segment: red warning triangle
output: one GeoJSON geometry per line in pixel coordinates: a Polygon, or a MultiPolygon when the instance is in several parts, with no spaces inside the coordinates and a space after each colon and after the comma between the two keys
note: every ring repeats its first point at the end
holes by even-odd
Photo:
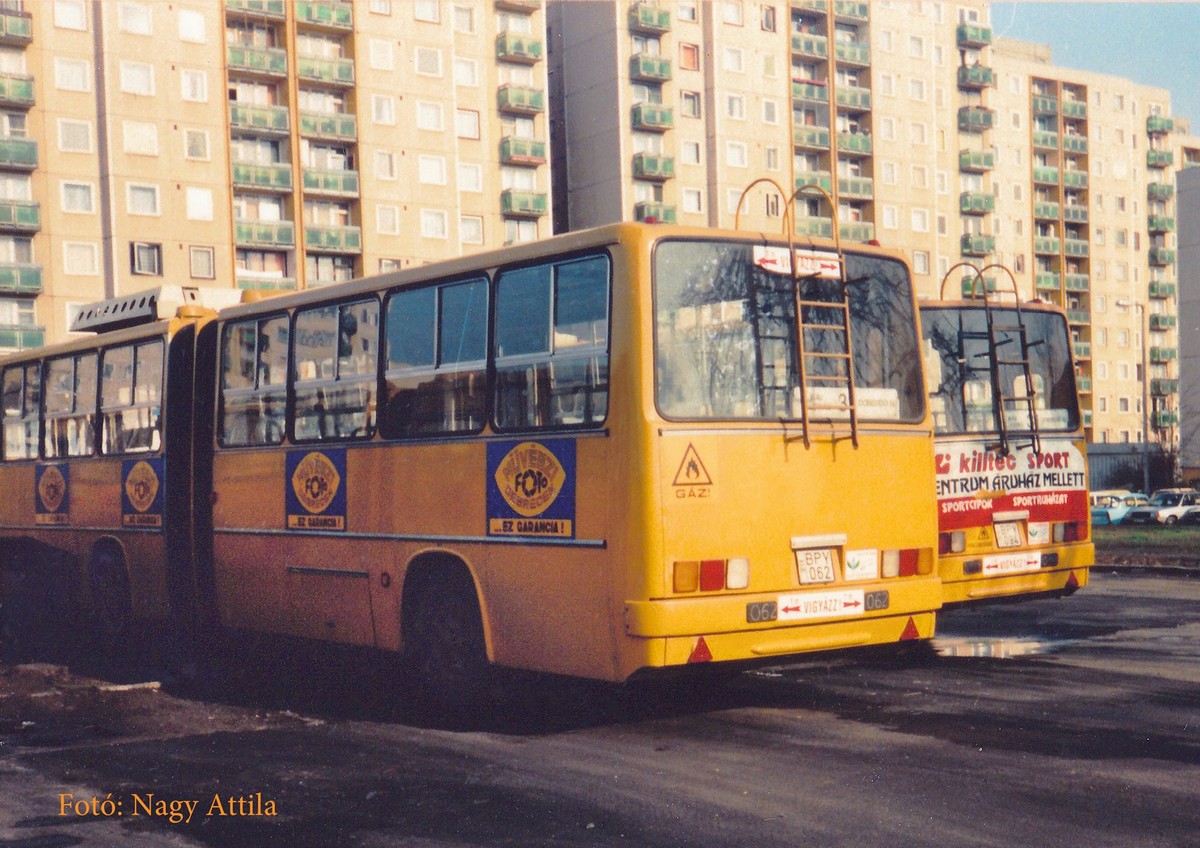
{"type": "Polygon", "coordinates": [[[691,485],[704,486],[711,486],[713,481],[693,445],[689,443],[673,481],[673,486],[687,486],[691,485]]]}
{"type": "Polygon", "coordinates": [[[714,660],[705,640],[701,635],[698,639],[687,663],[709,662],[714,660]]]}
{"type": "Polygon", "coordinates": [[[1066,588],[1071,589],[1078,589],[1080,584],[1074,572],[1070,572],[1070,573],[1066,583],[1066,588]]]}
{"type": "Polygon", "coordinates": [[[900,641],[913,640],[921,638],[917,626],[913,617],[910,617],[906,625],[899,638],[900,641]]]}

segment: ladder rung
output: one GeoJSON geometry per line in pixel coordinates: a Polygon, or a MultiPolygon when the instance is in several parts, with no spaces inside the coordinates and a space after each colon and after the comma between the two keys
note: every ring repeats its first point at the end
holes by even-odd
{"type": "Polygon", "coordinates": [[[804,355],[805,357],[809,357],[829,359],[838,359],[847,360],[851,359],[851,355],[847,353],[832,353],[812,352],[806,351],[804,355]]]}
{"type": "Polygon", "coordinates": [[[842,324],[821,324],[809,322],[805,322],[802,326],[805,330],[813,329],[818,330],[845,332],[845,326],[842,324]]]}
{"type": "Polygon", "coordinates": [[[847,304],[842,301],[822,301],[798,300],[799,304],[803,307],[836,309],[847,310],[848,308],[847,304]]]}

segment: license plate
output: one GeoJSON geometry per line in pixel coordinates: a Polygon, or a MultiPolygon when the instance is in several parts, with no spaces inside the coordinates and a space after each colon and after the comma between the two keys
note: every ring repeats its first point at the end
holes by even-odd
{"type": "Polygon", "coordinates": [[[997,546],[1001,548],[1008,548],[1020,546],[1022,542],[1019,522],[1002,522],[994,524],[994,528],[997,546]]]}
{"type": "Polygon", "coordinates": [[[810,585],[835,582],[833,553],[831,549],[814,548],[794,550],[798,570],[799,580],[802,585],[810,585]]]}

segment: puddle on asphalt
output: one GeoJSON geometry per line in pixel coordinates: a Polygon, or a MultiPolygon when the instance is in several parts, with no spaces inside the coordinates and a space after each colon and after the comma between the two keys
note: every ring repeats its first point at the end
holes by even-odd
{"type": "Polygon", "coordinates": [[[939,656],[954,657],[1012,658],[1048,654],[1053,653],[1070,644],[1072,640],[1056,640],[1033,637],[934,637],[932,641],[933,647],[939,656]]]}

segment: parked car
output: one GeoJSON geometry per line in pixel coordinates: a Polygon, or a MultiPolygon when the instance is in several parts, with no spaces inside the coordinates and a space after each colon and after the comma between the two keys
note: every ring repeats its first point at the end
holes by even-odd
{"type": "Polygon", "coordinates": [[[1180,518],[1192,508],[1198,505],[1198,494],[1194,489],[1172,488],[1155,491],[1146,506],[1130,508],[1122,522],[1129,524],[1157,524],[1172,525],[1178,522],[1180,518]]]}
{"type": "Polygon", "coordinates": [[[1131,509],[1148,506],[1149,498],[1144,494],[1125,492],[1091,493],[1091,517],[1093,525],[1112,525],[1121,524],[1131,509]]]}

